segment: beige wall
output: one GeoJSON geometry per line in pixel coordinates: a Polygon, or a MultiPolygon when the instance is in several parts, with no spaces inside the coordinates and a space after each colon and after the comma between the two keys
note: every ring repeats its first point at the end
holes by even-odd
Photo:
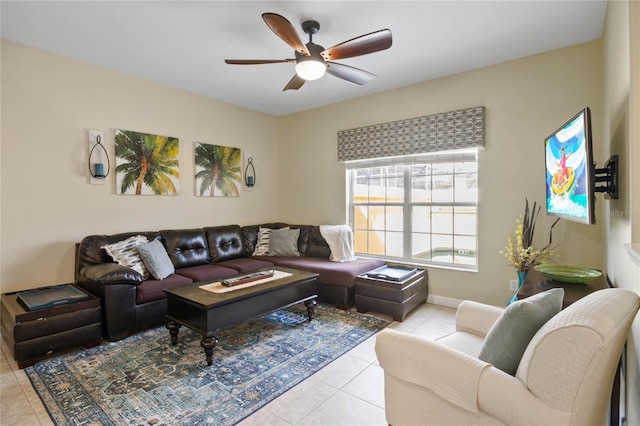
{"type": "MultiPolygon", "coordinates": [[[[607,269],[612,283],[619,287],[628,288],[640,293],[640,265],[633,263],[624,246],[633,242],[639,243],[640,207],[640,159],[638,150],[640,146],[640,133],[638,129],[640,107],[640,71],[638,67],[640,43],[640,2],[610,1],[608,4],[604,36],[604,100],[603,104],[604,126],[604,156],[616,154],[620,155],[620,196],[618,200],[610,200],[605,203],[605,212],[612,213],[605,216],[605,225],[607,269]]],[[[627,425],[640,425],[640,366],[639,362],[640,346],[640,318],[636,318],[628,341],[627,386],[627,425]]]]}
{"type": "MultiPolygon", "coordinates": [[[[346,218],[345,166],[337,162],[337,131],[361,126],[481,105],[486,106],[486,149],[479,154],[479,273],[473,273],[434,269],[429,270],[431,294],[458,299],[470,299],[503,306],[511,295],[508,284],[509,278],[515,278],[515,271],[498,252],[505,247],[507,235],[513,231],[516,218],[523,212],[525,196],[532,202],[545,203],[543,139],[584,106],[591,106],[594,126],[596,153],[602,152],[602,70],[601,41],[567,48],[390,91],[285,117],[280,120],[281,137],[279,182],[282,219],[289,222],[344,223],[346,218]]],[[[589,226],[562,220],[556,228],[554,240],[559,243],[560,262],[596,268],[604,268],[604,257],[602,245],[602,196],[597,196],[597,225],[589,226]]],[[[538,230],[548,229],[552,219],[544,214],[544,204],[538,230]]],[[[602,164],[605,159],[596,155],[597,164],[602,164]]],[[[541,240],[549,237],[545,234],[540,234],[541,240]]]]}
{"type": "MultiPolygon", "coordinates": [[[[3,41],[2,84],[2,267],[3,292],[72,280],[74,243],[89,234],[235,223],[246,224],[276,219],[304,223],[344,223],[346,215],[345,167],[336,161],[336,135],[338,130],[478,105],[486,106],[486,149],[480,153],[479,273],[434,270],[430,272],[432,294],[459,299],[467,298],[500,305],[510,298],[508,280],[516,275],[499,253],[523,208],[524,198],[540,203],[544,201],[542,139],[584,105],[592,107],[596,145],[602,141],[601,42],[593,42],[284,117],[278,119],[9,42],[3,41]],[[107,185],[89,185],[86,176],[86,129],[104,129],[113,159],[113,129],[120,128],[180,137],[181,195],[136,197],[116,195],[113,174],[107,185]],[[237,146],[256,155],[260,182],[253,192],[243,192],[240,198],[198,198],[193,195],[193,141],[237,146]]],[[[562,220],[555,232],[562,262],[604,268],[601,234],[602,215],[598,213],[598,224],[590,227],[562,220]]],[[[552,221],[542,213],[539,230],[552,221]]]]}
{"type": "Polygon", "coordinates": [[[236,223],[247,224],[276,219],[278,215],[277,147],[278,137],[277,119],[272,117],[119,73],[2,40],[2,59],[1,200],[1,287],[3,292],[73,281],[74,244],[89,234],[195,227],[236,223]],[[87,177],[88,129],[103,129],[112,162],[114,158],[114,129],[126,129],[180,138],[180,193],[176,196],[131,196],[115,195],[115,173],[110,175],[105,185],[90,185],[87,177]],[[194,196],[194,141],[238,147],[255,155],[258,180],[255,188],[234,198],[203,198],[194,196]]]}

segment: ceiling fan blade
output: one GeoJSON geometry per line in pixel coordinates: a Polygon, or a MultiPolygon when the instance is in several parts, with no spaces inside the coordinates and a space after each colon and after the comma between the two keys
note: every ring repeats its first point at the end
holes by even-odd
{"type": "Polygon", "coordinates": [[[359,85],[363,85],[376,78],[376,75],[360,69],[346,65],[338,63],[332,62],[327,62],[327,73],[343,79],[352,83],[359,85]]]}
{"type": "Polygon", "coordinates": [[[325,60],[335,60],[359,56],[387,49],[392,46],[392,37],[390,29],[384,29],[357,37],[324,50],[321,54],[325,60]]]}
{"type": "Polygon", "coordinates": [[[264,13],[262,16],[265,22],[274,33],[286,43],[299,53],[306,56],[311,56],[306,46],[291,23],[287,19],[280,15],[273,13],[264,13]]]}
{"type": "Polygon", "coordinates": [[[225,59],[225,63],[228,64],[247,65],[266,64],[277,63],[296,62],[295,59],[271,60],[249,59],[225,59]]]}
{"type": "Polygon", "coordinates": [[[288,83],[283,90],[283,91],[290,90],[296,90],[300,88],[304,84],[306,80],[303,79],[296,74],[295,74],[291,80],[288,83]]]}

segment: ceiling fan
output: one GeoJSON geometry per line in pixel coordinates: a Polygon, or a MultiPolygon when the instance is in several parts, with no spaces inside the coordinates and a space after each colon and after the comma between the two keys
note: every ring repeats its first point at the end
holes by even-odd
{"type": "Polygon", "coordinates": [[[238,65],[250,65],[280,63],[296,63],[295,69],[296,73],[283,90],[297,90],[308,80],[315,80],[321,78],[325,72],[355,84],[363,85],[377,76],[366,71],[346,65],[334,62],[334,60],[359,56],[387,49],[392,46],[392,35],[389,29],[380,30],[354,38],[326,49],[312,42],[312,36],[319,31],[320,26],[317,21],[310,20],[302,23],[302,30],[309,35],[309,42],[305,44],[301,39],[291,23],[283,16],[273,13],[264,13],[262,17],[271,30],[286,43],[295,50],[295,59],[268,60],[250,59],[226,59],[224,63],[238,65]]]}

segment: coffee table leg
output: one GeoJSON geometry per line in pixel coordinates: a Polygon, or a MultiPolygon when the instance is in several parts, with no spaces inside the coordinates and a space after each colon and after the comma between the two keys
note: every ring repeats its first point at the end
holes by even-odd
{"type": "Polygon", "coordinates": [[[201,341],[201,345],[204,349],[206,361],[208,366],[212,366],[214,348],[219,342],[218,338],[214,336],[210,337],[204,337],[201,341]]]}
{"type": "Polygon", "coordinates": [[[315,308],[317,304],[316,298],[305,301],[304,303],[307,309],[308,317],[308,321],[310,322],[314,316],[315,312],[315,308]]]}
{"type": "Polygon", "coordinates": [[[174,321],[171,320],[167,323],[166,327],[169,331],[170,332],[171,340],[172,345],[177,345],[177,339],[179,330],[181,326],[181,325],[174,321]]]}

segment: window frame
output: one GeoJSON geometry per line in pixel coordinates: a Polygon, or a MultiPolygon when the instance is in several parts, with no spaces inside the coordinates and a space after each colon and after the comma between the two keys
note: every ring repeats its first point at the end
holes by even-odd
{"type": "MultiPolygon", "coordinates": [[[[400,263],[455,270],[477,272],[479,263],[478,250],[478,229],[479,200],[478,177],[479,173],[478,148],[438,152],[433,153],[376,159],[352,161],[346,163],[347,194],[347,217],[349,225],[353,230],[354,236],[359,228],[355,227],[354,211],[356,206],[399,206],[403,209],[402,244],[402,253],[400,257],[368,253],[356,252],[356,255],[378,258],[400,263]],[[458,237],[470,237],[475,239],[475,264],[455,263],[455,253],[452,253],[453,257],[450,262],[427,260],[422,261],[413,257],[412,248],[412,241],[414,237],[413,222],[413,209],[421,206],[430,208],[435,207],[452,207],[451,233],[434,233],[438,235],[449,235],[453,241],[458,237]],[[457,201],[455,195],[455,177],[457,173],[453,169],[453,179],[452,200],[447,202],[429,201],[412,201],[412,170],[414,166],[424,164],[432,164],[471,161],[475,163],[475,169],[472,173],[475,177],[475,199],[471,201],[457,201]],[[354,186],[357,179],[355,175],[357,169],[387,167],[390,166],[404,166],[403,175],[404,198],[402,202],[395,203],[386,201],[386,191],[384,202],[370,202],[354,203],[354,186]],[[462,234],[456,233],[455,208],[473,208],[475,212],[474,234],[462,234]]],[[[429,229],[429,240],[433,241],[433,229],[429,229]]],[[[460,251],[465,249],[458,249],[458,255],[465,256],[460,251]]],[[[367,222],[367,232],[372,229],[367,222]]],[[[456,246],[452,243],[454,251],[456,246]]]]}

